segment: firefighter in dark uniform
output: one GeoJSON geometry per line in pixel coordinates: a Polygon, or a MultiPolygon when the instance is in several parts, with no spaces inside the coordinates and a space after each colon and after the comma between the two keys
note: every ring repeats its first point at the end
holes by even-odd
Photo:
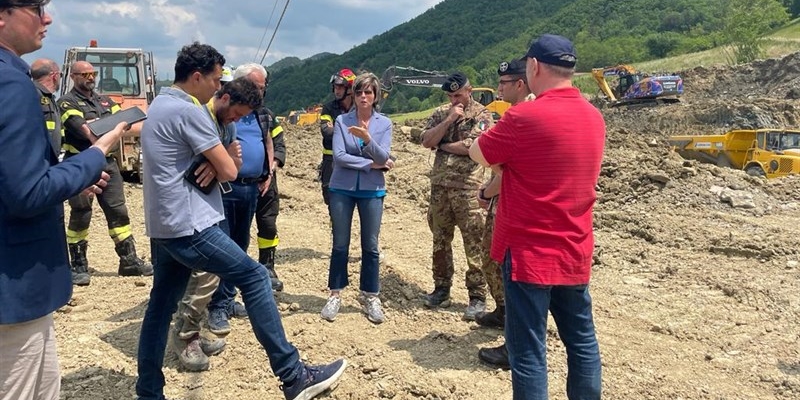
{"type": "MultiPolygon", "coordinates": [[[[71,66],[70,71],[74,86],[72,90],[60,98],[59,103],[62,113],[61,119],[65,130],[64,144],[65,158],[75,155],[91,146],[96,139],[89,131],[87,121],[113,114],[120,110],[120,106],[107,96],[98,94],[94,91],[97,74],[90,63],[83,61],[77,61],[71,66]]],[[[137,256],[127,208],[125,202],[123,181],[115,157],[108,155],[106,172],[111,176],[107,186],[97,198],[106,218],[110,236],[114,240],[116,252],[120,258],[118,274],[124,276],[153,275],[153,267],[137,256]]],[[[93,198],[82,193],[69,200],[70,216],[66,235],[73,273],[73,283],[77,285],[87,285],[91,282],[88,270],[88,261],[86,256],[88,231],[91,219],[93,198]]]]}
{"type": "Polygon", "coordinates": [[[61,121],[61,113],[55,98],[55,93],[59,90],[61,73],[58,66],[53,60],[47,59],[37,59],[31,65],[31,76],[34,82],[35,86],[39,92],[42,109],[54,153],[58,156],[61,154],[62,140],[64,133],[61,121]]]}
{"type": "Polygon", "coordinates": [[[319,179],[321,183],[323,199],[326,205],[329,205],[329,197],[328,188],[333,168],[333,160],[332,141],[335,121],[338,116],[348,112],[353,105],[352,92],[352,87],[355,81],[356,77],[352,70],[345,68],[330,77],[330,82],[332,91],[334,95],[334,100],[325,104],[323,107],[320,118],[320,126],[322,135],[323,147],[323,156],[322,161],[319,167],[319,179]]]}
{"type": "Polygon", "coordinates": [[[259,186],[262,195],[258,198],[255,216],[257,228],[257,239],[259,251],[259,263],[264,264],[270,275],[273,291],[282,291],[284,286],[279,279],[275,270],[275,254],[279,241],[276,222],[279,212],[279,197],[276,172],[278,168],[283,168],[286,156],[286,149],[284,139],[284,131],[274,113],[266,107],[262,107],[257,112],[257,118],[263,133],[265,141],[272,140],[274,150],[273,159],[269,161],[265,156],[264,176],[259,186]],[[268,177],[272,178],[267,182],[268,177]]]}

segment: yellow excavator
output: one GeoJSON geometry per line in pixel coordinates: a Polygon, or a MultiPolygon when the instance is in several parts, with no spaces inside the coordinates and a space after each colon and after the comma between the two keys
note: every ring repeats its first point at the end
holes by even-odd
{"type": "Polygon", "coordinates": [[[684,158],[742,170],[752,176],[771,178],[800,173],[800,130],[772,129],[760,129],[756,130],[735,130],[719,135],[678,135],[669,137],[668,141],[675,151],[684,158]]]}
{"type": "MultiPolygon", "coordinates": [[[[448,75],[438,71],[427,71],[409,67],[391,66],[384,71],[381,77],[381,89],[385,99],[396,85],[415,87],[441,88],[442,84],[446,81],[448,75]]],[[[492,113],[495,119],[499,119],[512,104],[497,98],[496,91],[488,87],[473,87],[472,91],[472,95],[475,100],[483,105],[492,113]]]]}
{"type": "Polygon", "coordinates": [[[615,66],[592,69],[592,75],[599,87],[603,95],[613,106],[648,103],[673,103],[679,101],[679,96],[683,94],[683,81],[679,75],[660,75],[648,76],[638,71],[630,65],[621,64],[615,66]],[[609,79],[616,79],[615,84],[609,84],[609,79]]]}

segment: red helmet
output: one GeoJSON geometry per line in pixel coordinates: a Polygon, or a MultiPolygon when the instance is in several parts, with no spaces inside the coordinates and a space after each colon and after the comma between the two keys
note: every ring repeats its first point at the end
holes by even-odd
{"type": "Polygon", "coordinates": [[[345,85],[348,89],[352,87],[355,81],[356,76],[351,69],[345,68],[339,71],[330,77],[330,83],[333,85],[345,85]]]}

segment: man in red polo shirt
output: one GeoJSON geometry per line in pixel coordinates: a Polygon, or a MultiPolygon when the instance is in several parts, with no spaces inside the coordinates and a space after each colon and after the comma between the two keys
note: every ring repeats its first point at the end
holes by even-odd
{"type": "Polygon", "coordinates": [[[548,311],[552,313],[568,355],[567,395],[569,399],[601,399],[601,365],[588,288],[594,244],[592,225],[592,212],[596,197],[595,188],[600,170],[605,137],[605,123],[599,111],[586,101],[571,83],[577,58],[572,43],[564,37],[547,34],[538,38],[530,47],[525,57],[528,85],[537,99],[510,107],[498,124],[476,140],[470,149],[470,156],[480,164],[502,170],[503,176],[491,253],[492,258],[503,263],[504,286],[506,293],[506,341],[511,367],[514,399],[547,399],[546,330],[548,311]]]}

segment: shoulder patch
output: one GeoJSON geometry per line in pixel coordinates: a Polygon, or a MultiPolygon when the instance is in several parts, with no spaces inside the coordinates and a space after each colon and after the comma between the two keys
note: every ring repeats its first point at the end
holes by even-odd
{"type": "Polygon", "coordinates": [[[478,126],[477,126],[480,131],[484,131],[489,128],[490,122],[487,120],[481,120],[480,122],[479,120],[478,126]]]}

